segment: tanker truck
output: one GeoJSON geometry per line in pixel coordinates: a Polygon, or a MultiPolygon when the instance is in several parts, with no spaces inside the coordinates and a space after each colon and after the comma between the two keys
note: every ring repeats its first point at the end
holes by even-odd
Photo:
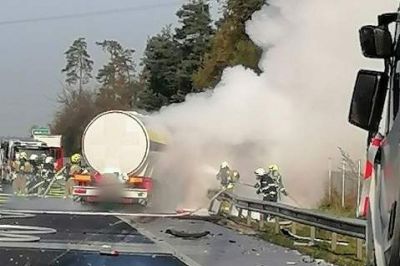
{"type": "Polygon", "coordinates": [[[109,197],[104,197],[104,188],[117,187],[118,189],[114,190],[110,190],[114,200],[116,199],[122,203],[138,203],[142,205],[147,205],[150,197],[153,185],[153,181],[152,177],[154,165],[165,145],[165,137],[159,133],[151,129],[146,120],[146,116],[133,112],[113,110],[99,114],[87,125],[82,137],[82,152],[84,160],[87,164],[90,170],[91,174],[78,174],[73,177],[74,185],[71,194],[85,201],[93,202],[102,201],[105,199],[109,200],[109,197]]]}

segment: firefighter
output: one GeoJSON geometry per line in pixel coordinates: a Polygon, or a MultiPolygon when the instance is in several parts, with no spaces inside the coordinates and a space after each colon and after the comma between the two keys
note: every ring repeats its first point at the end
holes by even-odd
{"type": "Polygon", "coordinates": [[[279,174],[279,169],[278,165],[274,164],[272,164],[268,166],[268,173],[267,173],[275,182],[278,186],[278,188],[277,193],[278,191],[277,197],[279,201],[280,201],[282,197],[281,196],[282,194],[286,196],[288,196],[288,194],[283,184],[282,177],[280,173],[279,174]]]}
{"type": "Polygon", "coordinates": [[[55,161],[53,157],[51,156],[47,156],[44,162],[43,169],[50,172],[54,173],[55,171],[55,161]]]}
{"type": "Polygon", "coordinates": [[[15,173],[18,172],[19,166],[20,161],[19,163],[20,154],[18,153],[15,154],[15,158],[16,159],[12,160],[11,165],[11,171],[15,173]]]}
{"type": "Polygon", "coordinates": [[[39,162],[41,165],[41,167],[43,167],[45,160],[47,156],[45,153],[43,153],[40,155],[39,162]]]}
{"type": "Polygon", "coordinates": [[[73,192],[73,186],[75,185],[74,180],[73,178],[75,174],[79,174],[84,173],[84,171],[82,165],[81,155],[78,153],[74,153],[70,158],[70,160],[71,164],[67,165],[66,170],[67,180],[65,186],[65,196],[67,197],[71,197],[73,192]]]}
{"type": "Polygon", "coordinates": [[[228,183],[226,187],[227,190],[233,191],[236,186],[237,182],[238,183],[240,176],[239,172],[236,170],[232,170],[229,177],[228,178],[228,183]]]}
{"type": "Polygon", "coordinates": [[[76,153],[72,155],[70,159],[71,163],[70,169],[69,171],[69,175],[70,177],[74,175],[75,174],[81,173],[82,171],[81,159],[81,155],[77,153],[76,153]]]}
{"type": "Polygon", "coordinates": [[[37,175],[39,171],[39,156],[36,154],[32,154],[29,158],[29,163],[31,164],[32,168],[32,175],[37,175]]]}
{"type": "Polygon", "coordinates": [[[32,172],[32,166],[28,159],[28,157],[26,153],[25,152],[21,152],[20,154],[19,167],[19,171],[26,175],[31,174],[32,172]]]}
{"type": "Polygon", "coordinates": [[[220,181],[221,187],[225,188],[228,184],[229,178],[230,180],[231,172],[229,165],[226,161],[225,161],[221,163],[219,172],[217,174],[217,180],[220,181]]]}
{"type": "Polygon", "coordinates": [[[16,173],[16,177],[13,182],[13,185],[14,193],[19,194],[26,194],[27,192],[27,180],[28,176],[32,173],[32,165],[29,163],[27,154],[25,152],[21,152],[18,157],[19,161],[16,161],[15,167],[16,173]]]}
{"type": "MultiPolygon", "coordinates": [[[[240,177],[239,172],[236,170],[231,170],[228,163],[225,161],[220,164],[220,169],[217,175],[217,180],[219,180],[221,185],[221,190],[227,190],[231,192],[234,190],[235,186],[238,181],[240,177]]],[[[220,208],[221,214],[229,214],[232,207],[232,204],[228,201],[223,200],[221,203],[220,208]]]]}
{"type": "Polygon", "coordinates": [[[254,172],[256,176],[257,182],[254,187],[257,188],[256,193],[258,194],[262,194],[263,196],[263,200],[266,201],[277,202],[278,198],[278,190],[279,186],[273,178],[268,174],[264,168],[258,168],[254,172]]]}
{"type": "Polygon", "coordinates": [[[228,163],[226,162],[222,162],[220,166],[220,169],[217,175],[217,180],[219,180],[221,185],[222,189],[230,190],[232,191],[239,180],[240,176],[239,172],[236,170],[231,170],[228,163]]]}
{"type": "Polygon", "coordinates": [[[40,168],[39,157],[37,154],[33,154],[29,157],[29,161],[31,168],[30,175],[29,173],[30,184],[34,184],[37,183],[39,175],[40,175],[40,168]]]}
{"type": "Polygon", "coordinates": [[[239,172],[237,170],[233,170],[232,173],[232,181],[235,185],[236,184],[239,182],[240,176],[239,172]]]}

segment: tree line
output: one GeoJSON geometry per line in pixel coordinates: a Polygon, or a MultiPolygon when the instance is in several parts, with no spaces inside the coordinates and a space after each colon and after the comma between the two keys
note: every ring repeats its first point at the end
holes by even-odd
{"type": "Polygon", "coordinates": [[[252,42],[245,31],[245,23],[254,12],[258,10],[265,4],[265,0],[219,0],[221,7],[221,15],[219,21],[213,21],[210,14],[210,5],[208,0],[193,0],[183,4],[176,14],[179,23],[175,29],[170,25],[164,26],[159,33],[149,38],[142,58],[138,62],[134,58],[135,49],[123,47],[117,40],[105,40],[96,42],[96,46],[107,55],[107,61],[95,74],[93,68],[94,62],[89,54],[86,38],[75,39],[65,53],[66,66],[61,70],[65,77],[64,87],[58,99],[60,107],[56,113],[52,123],[52,131],[63,136],[63,143],[67,154],[79,151],[81,136],[86,125],[95,115],[101,112],[114,109],[125,110],[135,110],[148,112],[157,111],[163,106],[184,101],[187,94],[200,92],[213,88],[219,81],[224,68],[240,64],[259,72],[258,64],[261,54],[261,49],[252,42]]]}

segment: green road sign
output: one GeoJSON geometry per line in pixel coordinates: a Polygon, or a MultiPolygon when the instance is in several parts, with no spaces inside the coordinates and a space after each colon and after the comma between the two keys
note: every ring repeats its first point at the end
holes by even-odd
{"type": "Polygon", "coordinates": [[[38,128],[32,129],[32,134],[33,136],[38,135],[50,135],[51,133],[50,134],[50,130],[49,128],[41,127],[42,128],[38,128]]]}

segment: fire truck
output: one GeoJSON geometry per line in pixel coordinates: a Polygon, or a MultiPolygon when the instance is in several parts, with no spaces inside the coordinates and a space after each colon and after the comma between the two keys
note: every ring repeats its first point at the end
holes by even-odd
{"type": "MultiPolygon", "coordinates": [[[[21,152],[25,152],[28,158],[33,154],[37,154],[39,157],[44,154],[47,156],[51,156],[55,158],[56,162],[56,170],[62,169],[63,165],[63,150],[61,146],[61,141],[59,141],[60,145],[44,141],[44,139],[40,140],[33,138],[6,138],[1,141],[0,157],[1,159],[1,180],[7,182],[11,181],[11,174],[12,170],[11,167],[12,163],[16,158],[16,154],[21,152]]],[[[57,137],[57,139],[61,139],[61,137],[57,137]]],[[[47,139],[51,136],[46,136],[47,139]]]]}

